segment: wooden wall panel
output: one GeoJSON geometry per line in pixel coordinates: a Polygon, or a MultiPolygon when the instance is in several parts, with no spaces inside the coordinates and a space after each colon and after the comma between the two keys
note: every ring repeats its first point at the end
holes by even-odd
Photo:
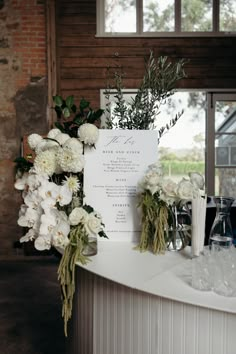
{"type": "Polygon", "coordinates": [[[204,37],[190,38],[123,38],[119,37],[107,38],[96,38],[96,0],[67,0],[56,0],[56,27],[58,68],[58,92],[64,96],[73,94],[77,100],[83,97],[91,101],[92,107],[96,108],[100,106],[100,97],[99,90],[106,87],[107,77],[107,67],[114,71],[120,66],[125,74],[124,84],[126,88],[136,88],[144,74],[144,57],[148,57],[150,50],[154,51],[155,56],[166,55],[175,60],[179,58],[186,58],[190,60],[186,66],[187,78],[179,82],[178,86],[182,88],[191,88],[202,89],[207,88],[218,89],[223,88],[236,89],[236,37],[225,37],[209,38],[204,37]]]}

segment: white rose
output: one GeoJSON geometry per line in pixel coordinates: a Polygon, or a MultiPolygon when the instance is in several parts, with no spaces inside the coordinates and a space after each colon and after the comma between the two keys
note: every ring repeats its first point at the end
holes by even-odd
{"type": "Polygon", "coordinates": [[[88,234],[88,235],[93,234],[97,235],[102,229],[101,223],[101,219],[96,217],[94,213],[90,213],[89,215],[88,213],[88,217],[84,225],[85,229],[88,234]]]}
{"type": "Polygon", "coordinates": [[[191,183],[197,188],[201,190],[203,190],[205,185],[204,177],[199,173],[197,172],[191,172],[187,175],[189,175],[191,183]]]}
{"type": "Polygon", "coordinates": [[[142,183],[143,184],[143,188],[146,189],[151,190],[149,191],[153,194],[160,190],[160,186],[161,180],[160,174],[153,170],[151,171],[149,171],[145,176],[142,183]]]}
{"type": "Polygon", "coordinates": [[[163,179],[161,183],[161,187],[163,191],[166,195],[170,197],[174,197],[176,196],[176,192],[177,184],[173,181],[170,179],[163,179]]]}
{"type": "Polygon", "coordinates": [[[78,130],[78,135],[81,141],[82,141],[86,144],[90,145],[94,145],[97,141],[98,140],[99,132],[98,128],[93,124],[88,123],[84,123],[86,124],[81,125],[78,130]]]}
{"type": "Polygon", "coordinates": [[[150,171],[154,171],[160,175],[158,176],[162,176],[162,168],[160,164],[160,162],[155,162],[157,163],[154,163],[148,166],[150,171]]]}
{"type": "Polygon", "coordinates": [[[87,218],[88,218],[88,214],[85,210],[85,209],[81,207],[77,207],[73,209],[69,216],[69,221],[71,225],[79,225],[77,224],[82,223],[86,222],[87,218]]]}
{"type": "Polygon", "coordinates": [[[178,184],[177,186],[176,193],[179,198],[183,200],[192,200],[195,194],[196,190],[192,183],[190,181],[183,178],[178,184]]]}
{"type": "Polygon", "coordinates": [[[32,134],[30,135],[29,135],[27,140],[30,148],[33,150],[35,150],[36,146],[43,140],[42,136],[41,136],[38,134],[32,134]]]}

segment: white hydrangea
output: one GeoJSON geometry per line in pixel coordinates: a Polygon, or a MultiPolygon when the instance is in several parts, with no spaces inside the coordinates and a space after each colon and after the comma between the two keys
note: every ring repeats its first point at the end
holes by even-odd
{"type": "Polygon", "coordinates": [[[63,145],[63,148],[67,148],[72,150],[79,154],[82,154],[83,152],[83,144],[76,138],[71,138],[67,140],[66,141],[63,145]]]}
{"type": "Polygon", "coordinates": [[[47,148],[47,141],[44,139],[42,139],[37,145],[35,149],[35,153],[38,154],[41,152],[46,150],[47,148]]]}
{"type": "Polygon", "coordinates": [[[42,136],[41,136],[38,134],[33,134],[29,135],[27,139],[29,147],[33,150],[35,150],[35,149],[39,143],[43,140],[42,136]]]}
{"type": "Polygon", "coordinates": [[[68,134],[62,133],[61,132],[57,134],[54,139],[62,146],[69,138],[70,140],[70,136],[68,134]]]}
{"type": "Polygon", "coordinates": [[[72,150],[68,148],[63,148],[58,155],[58,163],[61,169],[66,172],[77,173],[82,171],[84,167],[85,162],[84,157],[82,154],[78,154],[77,152],[72,150]]]}
{"type": "Polygon", "coordinates": [[[94,124],[86,123],[82,125],[81,125],[78,130],[78,135],[81,141],[82,141],[86,144],[90,145],[94,145],[97,141],[99,136],[99,131],[97,127],[94,124]]]}
{"type": "Polygon", "coordinates": [[[37,154],[43,151],[53,149],[58,149],[60,145],[59,144],[57,141],[50,140],[50,139],[45,138],[36,146],[35,150],[36,154],[37,154]]]}
{"type": "Polygon", "coordinates": [[[42,151],[37,155],[36,156],[34,162],[34,166],[36,173],[41,175],[46,174],[49,176],[52,176],[55,172],[57,166],[56,155],[54,150],[45,150],[47,151],[42,151]]]}
{"type": "Polygon", "coordinates": [[[48,132],[47,137],[51,139],[55,139],[56,136],[62,132],[57,128],[54,128],[52,129],[48,132]]]}

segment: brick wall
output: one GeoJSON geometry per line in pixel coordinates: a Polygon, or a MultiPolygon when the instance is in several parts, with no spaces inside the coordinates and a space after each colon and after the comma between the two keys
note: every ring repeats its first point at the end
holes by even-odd
{"type": "Polygon", "coordinates": [[[14,179],[15,173],[13,159],[20,155],[22,137],[33,132],[44,133],[47,129],[47,91],[46,72],[47,68],[46,57],[46,25],[45,2],[37,0],[0,0],[0,137],[0,188],[1,192],[0,197],[0,255],[9,256],[15,255],[17,252],[13,245],[19,238],[22,233],[22,228],[18,227],[16,222],[18,213],[18,209],[21,202],[20,193],[14,190],[14,179]]]}

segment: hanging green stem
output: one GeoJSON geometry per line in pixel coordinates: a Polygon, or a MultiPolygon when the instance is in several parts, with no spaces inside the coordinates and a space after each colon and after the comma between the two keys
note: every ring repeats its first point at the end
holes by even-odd
{"type": "Polygon", "coordinates": [[[140,241],[139,245],[136,247],[141,251],[145,251],[149,249],[155,254],[160,253],[164,253],[166,248],[165,231],[168,224],[168,209],[167,205],[163,202],[158,201],[148,190],[142,194],[140,204],[142,215],[142,225],[140,241]]]}
{"type": "Polygon", "coordinates": [[[89,258],[84,256],[82,252],[86,241],[87,236],[80,224],[71,230],[70,235],[70,242],[66,248],[61,259],[58,270],[58,279],[60,282],[62,294],[62,316],[64,319],[64,333],[67,338],[67,326],[68,322],[72,315],[73,298],[75,290],[75,267],[77,262],[82,264],[86,264],[89,258]]]}

